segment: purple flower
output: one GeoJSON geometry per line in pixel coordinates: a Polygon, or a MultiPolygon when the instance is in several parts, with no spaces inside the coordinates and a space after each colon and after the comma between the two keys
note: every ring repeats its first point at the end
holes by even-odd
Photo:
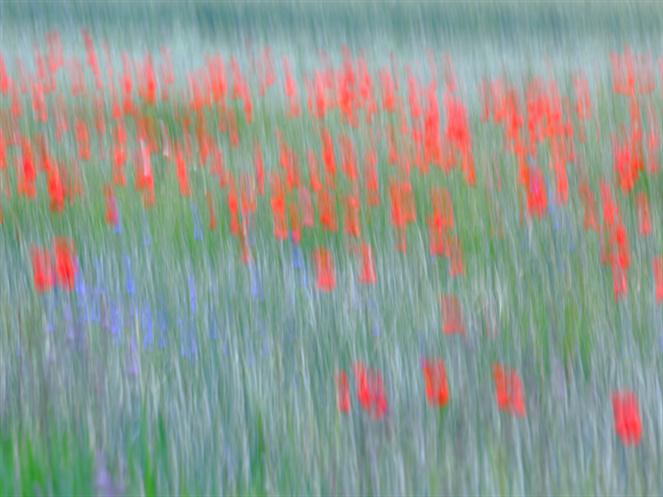
{"type": "Polygon", "coordinates": [[[135,295],[135,284],[134,280],[131,266],[131,262],[129,256],[125,256],[125,260],[126,284],[126,291],[129,296],[132,297],[135,295]]]}
{"type": "Polygon", "coordinates": [[[164,348],[166,344],[166,334],[168,327],[168,319],[167,315],[165,311],[162,306],[157,316],[157,324],[159,331],[159,338],[158,343],[160,348],[164,348]]]}
{"type": "Polygon", "coordinates": [[[111,306],[109,311],[109,329],[114,338],[118,339],[120,333],[122,324],[121,321],[121,317],[119,309],[119,306],[111,306]]]}
{"type": "Polygon", "coordinates": [[[196,295],[195,282],[193,277],[189,273],[188,279],[189,301],[190,309],[190,313],[193,315],[196,311],[196,295]]]}
{"type": "Polygon", "coordinates": [[[120,212],[118,208],[117,210],[117,221],[114,225],[113,228],[113,232],[118,235],[121,234],[121,223],[120,212]]]}
{"type": "Polygon", "coordinates": [[[141,326],[144,332],[143,337],[143,349],[145,350],[152,345],[153,341],[153,323],[150,308],[148,304],[147,306],[143,307],[141,315],[141,326]]]}
{"type": "Polygon", "coordinates": [[[191,203],[194,236],[194,240],[198,241],[202,240],[202,233],[200,219],[195,203],[191,203]]]}
{"type": "Polygon", "coordinates": [[[258,273],[257,269],[253,263],[249,263],[250,286],[251,294],[254,299],[262,299],[262,288],[259,281],[258,273]]]}

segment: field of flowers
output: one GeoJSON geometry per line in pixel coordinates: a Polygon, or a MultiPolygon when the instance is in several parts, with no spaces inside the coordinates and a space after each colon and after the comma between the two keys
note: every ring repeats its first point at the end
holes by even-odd
{"type": "Polygon", "coordinates": [[[426,4],[403,7],[392,3],[348,4],[78,3],[6,3],[0,12],[0,495],[330,495],[661,494],[663,490],[663,250],[662,209],[663,11],[654,4],[426,4]]]}

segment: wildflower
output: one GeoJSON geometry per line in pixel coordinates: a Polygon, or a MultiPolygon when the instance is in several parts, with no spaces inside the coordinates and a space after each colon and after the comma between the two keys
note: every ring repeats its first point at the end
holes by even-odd
{"type": "Polygon", "coordinates": [[[612,401],[615,432],[625,446],[634,445],[638,445],[641,439],[642,429],[640,414],[637,398],[633,392],[627,391],[617,391],[612,393],[612,401]]]}
{"type": "Polygon", "coordinates": [[[444,295],[441,297],[442,319],[442,332],[445,334],[464,334],[465,332],[464,326],[462,320],[462,315],[459,302],[456,296],[452,295],[444,295]]]}
{"type": "Polygon", "coordinates": [[[56,276],[58,285],[67,290],[73,290],[75,285],[76,265],[74,259],[73,241],[65,238],[56,238],[54,241],[54,249],[56,276]]]}
{"type": "Polygon", "coordinates": [[[317,271],[317,278],[316,282],[318,290],[325,292],[329,292],[333,290],[336,282],[332,255],[330,251],[323,248],[315,250],[314,255],[317,271]]]}
{"type": "Polygon", "coordinates": [[[336,375],[337,401],[337,407],[339,412],[345,414],[350,413],[350,395],[348,379],[347,375],[345,371],[341,370],[336,375]]]}
{"type": "Polygon", "coordinates": [[[657,303],[663,302],[663,256],[656,256],[653,260],[652,267],[653,265],[653,275],[655,287],[655,294],[657,303]]]}
{"type": "Polygon", "coordinates": [[[422,361],[422,371],[424,379],[425,391],[426,397],[430,406],[443,407],[447,404],[449,397],[448,385],[445,366],[443,360],[436,360],[430,361],[426,359],[422,361]]]}
{"type": "Polygon", "coordinates": [[[638,217],[639,232],[641,236],[645,237],[651,235],[651,219],[650,214],[649,201],[647,195],[643,192],[639,192],[636,197],[636,201],[638,217]]]}
{"type": "Polygon", "coordinates": [[[54,279],[51,255],[48,250],[42,249],[38,247],[34,247],[31,249],[31,253],[33,276],[33,281],[36,291],[40,293],[44,293],[52,288],[54,283],[54,279]]]}
{"type": "Polygon", "coordinates": [[[524,394],[521,380],[517,373],[512,369],[506,370],[499,364],[493,364],[493,377],[495,385],[496,397],[496,401],[499,409],[506,412],[509,412],[519,417],[525,416],[525,407],[524,394]]]}
{"type": "Polygon", "coordinates": [[[359,283],[367,285],[373,285],[376,281],[376,276],[371,246],[367,243],[362,243],[360,248],[361,256],[361,268],[359,278],[359,283]]]}
{"type": "Polygon", "coordinates": [[[529,214],[541,218],[545,212],[547,205],[547,201],[546,188],[543,174],[538,168],[532,168],[528,171],[527,198],[527,209],[529,214]]]}
{"type": "Polygon", "coordinates": [[[370,370],[361,363],[355,363],[354,369],[358,400],[362,409],[368,413],[373,418],[377,420],[382,418],[386,413],[387,407],[387,403],[383,385],[382,377],[379,371],[370,370]]]}

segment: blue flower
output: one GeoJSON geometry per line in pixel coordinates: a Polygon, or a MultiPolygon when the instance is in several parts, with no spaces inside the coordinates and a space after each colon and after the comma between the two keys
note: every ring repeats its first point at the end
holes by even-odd
{"type": "Polygon", "coordinates": [[[202,233],[200,221],[200,217],[197,210],[195,203],[191,203],[194,236],[194,240],[198,241],[202,240],[202,233]]]}
{"type": "Polygon", "coordinates": [[[135,284],[134,280],[131,266],[131,262],[129,256],[125,256],[124,261],[125,259],[126,285],[126,291],[129,296],[132,297],[135,295],[135,284]]]}
{"type": "Polygon", "coordinates": [[[119,311],[119,306],[111,306],[109,314],[109,329],[114,338],[118,339],[122,327],[120,309],[119,311]]]}
{"type": "Polygon", "coordinates": [[[249,263],[250,286],[251,294],[254,299],[258,299],[262,298],[262,288],[259,281],[258,273],[257,269],[253,263],[249,263]]]}
{"type": "Polygon", "coordinates": [[[193,315],[196,311],[196,295],[195,282],[190,273],[188,279],[189,298],[190,312],[193,315]]]}
{"type": "Polygon", "coordinates": [[[303,258],[301,249],[298,245],[292,244],[293,266],[294,269],[298,270],[302,269],[304,265],[303,262],[303,258]]]}
{"type": "Polygon", "coordinates": [[[150,306],[146,305],[142,310],[141,317],[141,326],[144,332],[143,337],[143,349],[145,350],[152,345],[153,341],[153,325],[150,306]]]}
{"type": "Polygon", "coordinates": [[[117,209],[117,221],[114,225],[113,227],[113,231],[114,233],[119,235],[121,232],[121,221],[119,209],[117,209]]]}
{"type": "Polygon", "coordinates": [[[159,347],[163,349],[166,344],[166,334],[168,327],[168,319],[167,315],[165,311],[162,306],[157,316],[157,326],[159,330],[159,338],[158,343],[159,347]]]}

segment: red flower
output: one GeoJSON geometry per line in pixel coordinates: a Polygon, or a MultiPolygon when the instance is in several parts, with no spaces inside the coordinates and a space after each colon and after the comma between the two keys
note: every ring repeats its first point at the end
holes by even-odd
{"type": "Polygon", "coordinates": [[[627,391],[620,391],[612,393],[612,400],[615,431],[624,445],[637,445],[641,438],[642,429],[638,401],[634,393],[627,391]]]}
{"type": "Polygon", "coordinates": [[[293,242],[297,245],[301,241],[301,236],[300,217],[296,201],[294,201],[289,204],[288,209],[289,219],[291,230],[291,234],[293,242]]]}
{"type": "Polygon", "coordinates": [[[653,274],[655,286],[655,292],[657,304],[663,301],[663,256],[656,256],[653,260],[652,267],[653,265],[653,274]]]}
{"type": "Polygon", "coordinates": [[[345,212],[344,223],[345,233],[351,236],[358,237],[360,236],[360,223],[359,218],[360,204],[358,196],[348,195],[345,199],[345,212]]]}
{"type": "Polygon", "coordinates": [[[182,149],[178,146],[175,151],[175,159],[176,173],[179,187],[180,195],[187,197],[190,195],[190,188],[188,178],[187,166],[185,161],[184,156],[182,149]]]}
{"type": "Polygon", "coordinates": [[[111,184],[104,187],[105,207],[105,219],[107,223],[112,226],[116,226],[118,222],[118,216],[116,200],[114,194],[111,184]]]}
{"type": "Polygon", "coordinates": [[[365,368],[362,363],[355,363],[354,368],[358,400],[361,406],[369,415],[375,419],[380,419],[386,414],[387,404],[382,378],[379,372],[365,368]]]}
{"type": "Polygon", "coordinates": [[[38,247],[33,247],[31,250],[31,254],[34,286],[37,292],[42,293],[49,290],[53,287],[54,281],[51,255],[48,250],[42,249],[38,247]]]}
{"type": "Polygon", "coordinates": [[[441,297],[442,319],[442,332],[445,334],[464,334],[465,332],[460,305],[456,296],[452,295],[444,295],[441,297]]]}
{"type": "Polygon", "coordinates": [[[641,192],[637,194],[636,199],[638,217],[639,231],[640,235],[644,237],[649,236],[651,232],[651,219],[650,214],[649,201],[647,196],[645,192],[641,192]]]}
{"type": "Polygon", "coordinates": [[[446,251],[445,255],[449,258],[449,272],[452,277],[464,274],[464,270],[462,248],[459,238],[455,236],[446,241],[445,249],[446,251]]]}
{"type": "Polygon", "coordinates": [[[346,372],[342,370],[336,373],[337,401],[337,407],[339,412],[346,414],[350,412],[350,395],[348,378],[346,372]]]}
{"type": "Polygon", "coordinates": [[[493,377],[495,385],[496,401],[498,409],[506,411],[509,406],[509,397],[505,372],[501,365],[495,364],[493,367],[493,377]]]}
{"type": "Polygon", "coordinates": [[[527,209],[529,214],[538,217],[542,217],[545,212],[547,205],[547,200],[546,187],[543,174],[538,168],[531,168],[528,174],[527,197],[527,209]]]}
{"type": "Polygon", "coordinates": [[[55,164],[48,172],[47,188],[50,199],[49,207],[52,212],[60,212],[63,210],[64,206],[65,193],[64,188],[60,174],[59,168],[55,164]]]}
{"type": "Polygon", "coordinates": [[[584,207],[584,217],[583,226],[586,231],[591,229],[597,232],[599,231],[596,219],[596,213],[595,200],[593,194],[586,181],[581,181],[579,188],[579,194],[584,207]]]}
{"type": "Polygon", "coordinates": [[[367,243],[362,243],[360,248],[361,256],[361,271],[359,277],[359,283],[367,285],[373,285],[376,281],[376,276],[371,246],[367,243]]]}
{"type": "Polygon", "coordinates": [[[258,193],[261,197],[264,193],[264,164],[260,144],[256,141],[254,144],[254,163],[258,193]]]}
{"type": "Polygon", "coordinates": [[[74,259],[73,244],[70,240],[63,238],[56,238],[54,242],[54,248],[56,276],[58,285],[67,290],[73,290],[74,286],[76,267],[74,259]]]}
{"type": "Polygon", "coordinates": [[[286,204],[285,203],[285,193],[280,175],[276,172],[271,172],[271,205],[273,220],[273,229],[274,237],[278,240],[283,240],[287,238],[286,204]]]}
{"type": "Polygon", "coordinates": [[[336,211],[335,202],[331,194],[326,188],[322,188],[318,194],[318,203],[319,220],[324,229],[331,232],[336,232],[337,228],[336,211]]]}
{"type": "Polygon", "coordinates": [[[511,370],[511,374],[509,380],[509,384],[511,396],[511,407],[512,413],[522,418],[525,414],[525,404],[522,383],[520,378],[514,370],[511,370]]]}
{"type": "Polygon", "coordinates": [[[428,403],[433,406],[443,407],[447,404],[449,396],[448,385],[444,362],[441,360],[428,361],[430,360],[423,360],[422,365],[422,372],[424,377],[425,391],[428,403]]]}
{"type": "Polygon", "coordinates": [[[524,394],[521,380],[517,373],[512,369],[507,371],[499,364],[494,364],[493,369],[493,377],[495,385],[496,399],[498,409],[515,415],[521,417],[525,416],[525,405],[524,394]]]}
{"type": "Polygon", "coordinates": [[[333,290],[335,286],[335,275],[332,254],[326,249],[321,248],[315,251],[314,254],[317,272],[317,278],[316,282],[318,290],[325,292],[329,292],[333,290]]]}

